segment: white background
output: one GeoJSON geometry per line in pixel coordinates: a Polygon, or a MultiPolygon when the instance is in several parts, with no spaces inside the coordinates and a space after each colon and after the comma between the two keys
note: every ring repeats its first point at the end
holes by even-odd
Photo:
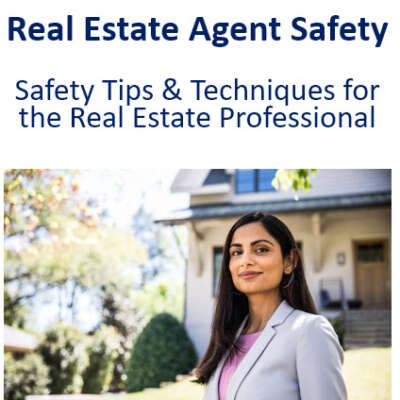
{"type": "MultiPolygon", "coordinates": [[[[288,167],[339,168],[393,168],[393,198],[397,199],[399,145],[397,145],[399,105],[399,21],[396,1],[284,1],[274,2],[236,1],[151,1],[145,2],[111,1],[42,1],[20,0],[2,2],[0,38],[2,47],[0,168],[43,167],[77,168],[118,167],[223,168],[288,167]],[[349,76],[365,83],[381,84],[376,103],[376,129],[182,129],[23,129],[18,127],[17,112],[20,106],[15,99],[15,81],[23,78],[32,83],[44,83],[50,76],[62,83],[78,82],[95,83],[103,79],[123,79],[132,83],[160,85],[166,77],[175,77],[185,91],[185,82],[191,79],[205,79],[220,83],[232,81],[234,77],[252,83],[272,79],[277,82],[316,84],[341,83],[349,76]],[[293,18],[303,15],[309,21],[327,22],[332,14],[338,14],[341,22],[357,23],[360,17],[379,23],[388,22],[389,26],[381,48],[374,48],[374,41],[296,42],[290,40],[290,23],[293,18]],[[179,27],[179,40],[174,42],[123,42],[116,40],[109,42],[84,42],[82,28],[85,16],[98,16],[110,21],[123,17],[130,22],[147,22],[153,16],[161,22],[175,22],[179,27]],[[280,42],[233,42],[225,48],[215,48],[208,42],[186,40],[196,16],[204,16],[207,22],[264,22],[275,16],[282,24],[280,42]],[[23,16],[27,22],[65,21],[67,13],[74,15],[74,42],[7,42],[8,16],[23,16]]],[[[398,274],[396,270],[399,259],[394,245],[393,263],[394,307],[393,320],[396,324],[398,274]]],[[[398,241],[398,214],[394,203],[393,215],[394,227],[393,244],[398,241]]],[[[72,104],[55,102],[47,106],[68,109],[72,104]]],[[[187,101],[179,106],[201,108],[199,104],[187,101]]],[[[393,341],[395,350],[399,330],[394,326],[393,341]]],[[[152,102],[152,109],[162,108],[163,103],[152,102]]],[[[109,108],[109,104],[95,103],[96,108],[109,108]]],[[[339,101],[335,106],[342,110],[347,104],[339,101]]],[[[398,392],[394,381],[394,399],[398,392]]],[[[215,102],[215,110],[222,105],[215,102]]],[[[212,112],[212,104],[206,107],[212,112]]]]}

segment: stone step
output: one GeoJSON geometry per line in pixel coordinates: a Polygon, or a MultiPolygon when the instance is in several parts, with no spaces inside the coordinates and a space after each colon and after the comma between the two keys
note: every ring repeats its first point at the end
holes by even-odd
{"type": "Polygon", "coordinates": [[[370,329],[350,328],[352,329],[347,328],[345,331],[347,335],[367,334],[372,335],[378,336],[381,335],[386,336],[391,334],[391,330],[389,329],[370,329]]]}
{"type": "Polygon", "coordinates": [[[384,324],[391,325],[391,320],[389,319],[380,319],[382,320],[376,319],[347,319],[346,317],[346,323],[362,323],[369,324],[367,323],[374,324],[384,324]]]}
{"type": "Polygon", "coordinates": [[[359,310],[353,309],[346,310],[347,315],[348,314],[358,314],[356,315],[371,314],[389,315],[391,314],[391,310],[385,309],[357,309],[359,310]]]}
{"type": "Polygon", "coordinates": [[[345,322],[348,323],[356,323],[375,324],[384,324],[391,325],[391,320],[387,319],[389,320],[370,319],[346,319],[345,322]]]}
{"type": "Polygon", "coordinates": [[[349,333],[350,332],[367,332],[382,333],[386,333],[391,332],[391,327],[389,326],[372,326],[352,325],[350,326],[348,325],[345,326],[345,331],[349,333]]]}
{"type": "Polygon", "coordinates": [[[348,335],[347,333],[346,338],[346,340],[391,340],[391,335],[381,335],[361,334],[356,334],[348,335]]]}
{"type": "Polygon", "coordinates": [[[365,336],[384,337],[389,337],[391,336],[391,332],[389,331],[351,331],[347,330],[346,333],[347,336],[365,336]]]}
{"type": "Polygon", "coordinates": [[[391,344],[391,340],[346,340],[345,343],[345,345],[355,345],[359,346],[366,345],[364,346],[377,345],[381,345],[390,346],[391,344]]]}
{"type": "Polygon", "coordinates": [[[345,323],[346,328],[367,329],[365,330],[372,329],[386,329],[390,330],[391,328],[391,324],[384,323],[370,322],[366,323],[360,322],[346,322],[346,325],[345,323]]]}
{"type": "Polygon", "coordinates": [[[361,340],[348,340],[344,342],[345,347],[347,348],[351,346],[356,346],[361,347],[363,346],[368,347],[372,346],[381,347],[389,347],[391,346],[391,342],[390,340],[384,341],[383,340],[377,341],[369,340],[371,341],[361,340]]]}
{"type": "Polygon", "coordinates": [[[384,325],[374,324],[345,324],[345,328],[348,332],[349,330],[364,331],[370,331],[368,330],[375,331],[391,331],[391,325],[383,324],[384,325]]]}
{"type": "Polygon", "coordinates": [[[358,324],[369,325],[367,324],[374,325],[382,325],[391,326],[391,320],[381,320],[373,319],[367,320],[361,319],[357,320],[353,319],[352,320],[346,319],[345,322],[347,324],[358,324]]]}
{"type": "Polygon", "coordinates": [[[391,323],[387,321],[382,321],[372,320],[370,321],[352,321],[350,322],[346,321],[344,344],[345,348],[378,347],[391,347],[391,323]]]}
{"type": "Polygon", "coordinates": [[[371,343],[391,343],[392,341],[390,337],[386,338],[366,337],[361,337],[355,336],[357,337],[349,337],[345,338],[344,342],[347,343],[362,343],[366,344],[371,343]]]}
{"type": "Polygon", "coordinates": [[[359,310],[357,311],[347,311],[346,314],[346,319],[382,319],[384,320],[391,319],[391,312],[389,311],[381,311],[363,310],[359,310]]]}
{"type": "Polygon", "coordinates": [[[350,348],[375,347],[391,347],[391,310],[383,309],[361,309],[359,310],[347,310],[345,316],[345,327],[344,348],[350,348]]]}
{"type": "Polygon", "coordinates": [[[376,343],[368,344],[360,343],[362,344],[356,343],[346,343],[345,342],[344,347],[345,350],[352,349],[373,348],[371,347],[377,348],[388,347],[392,347],[391,343],[376,343]]]}
{"type": "Polygon", "coordinates": [[[367,323],[368,322],[372,323],[376,322],[381,323],[388,324],[390,325],[392,321],[391,319],[387,319],[369,318],[346,318],[346,322],[363,322],[367,323]]]}
{"type": "Polygon", "coordinates": [[[367,309],[369,308],[363,308],[359,309],[349,309],[345,311],[349,314],[372,314],[370,313],[390,314],[392,310],[388,309],[376,308],[367,309]]]}
{"type": "Polygon", "coordinates": [[[367,332],[363,333],[360,332],[356,333],[346,333],[346,337],[347,339],[358,338],[370,338],[379,340],[381,339],[385,340],[389,338],[390,339],[391,338],[391,334],[390,333],[386,334],[378,334],[367,332]]]}
{"type": "Polygon", "coordinates": [[[389,325],[381,325],[363,324],[345,324],[346,330],[371,330],[386,330],[390,331],[391,330],[391,326],[389,325]]]}

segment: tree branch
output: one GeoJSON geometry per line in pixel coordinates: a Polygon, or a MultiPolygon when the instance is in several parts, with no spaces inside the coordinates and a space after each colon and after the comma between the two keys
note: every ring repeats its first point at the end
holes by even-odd
{"type": "Polygon", "coordinates": [[[29,278],[31,277],[31,273],[30,272],[26,272],[12,277],[4,277],[4,283],[6,284],[12,282],[16,280],[19,280],[25,278],[29,278]]]}

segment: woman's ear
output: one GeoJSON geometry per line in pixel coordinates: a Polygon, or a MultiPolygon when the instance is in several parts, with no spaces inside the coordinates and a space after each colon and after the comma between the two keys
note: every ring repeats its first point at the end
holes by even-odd
{"type": "Polygon", "coordinates": [[[284,272],[285,274],[289,274],[296,268],[298,260],[298,256],[296,251],[294,250],[296,249],[292,249],[287,257],[285,258],[284,263],[284,272]]]}

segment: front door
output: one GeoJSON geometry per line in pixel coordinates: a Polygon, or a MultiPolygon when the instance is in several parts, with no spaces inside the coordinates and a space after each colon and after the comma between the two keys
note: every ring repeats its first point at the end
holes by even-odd
{"type": "Polygon", "coordinates": [[[362,308],[390,308],[391,288],[391,281],[388,256],[388,242],[385,240],[371,240],[367,241],[360,241],[354,242],[355,260],[355,272],[356,292],[357,298],[363,302],[362,308]]]}

